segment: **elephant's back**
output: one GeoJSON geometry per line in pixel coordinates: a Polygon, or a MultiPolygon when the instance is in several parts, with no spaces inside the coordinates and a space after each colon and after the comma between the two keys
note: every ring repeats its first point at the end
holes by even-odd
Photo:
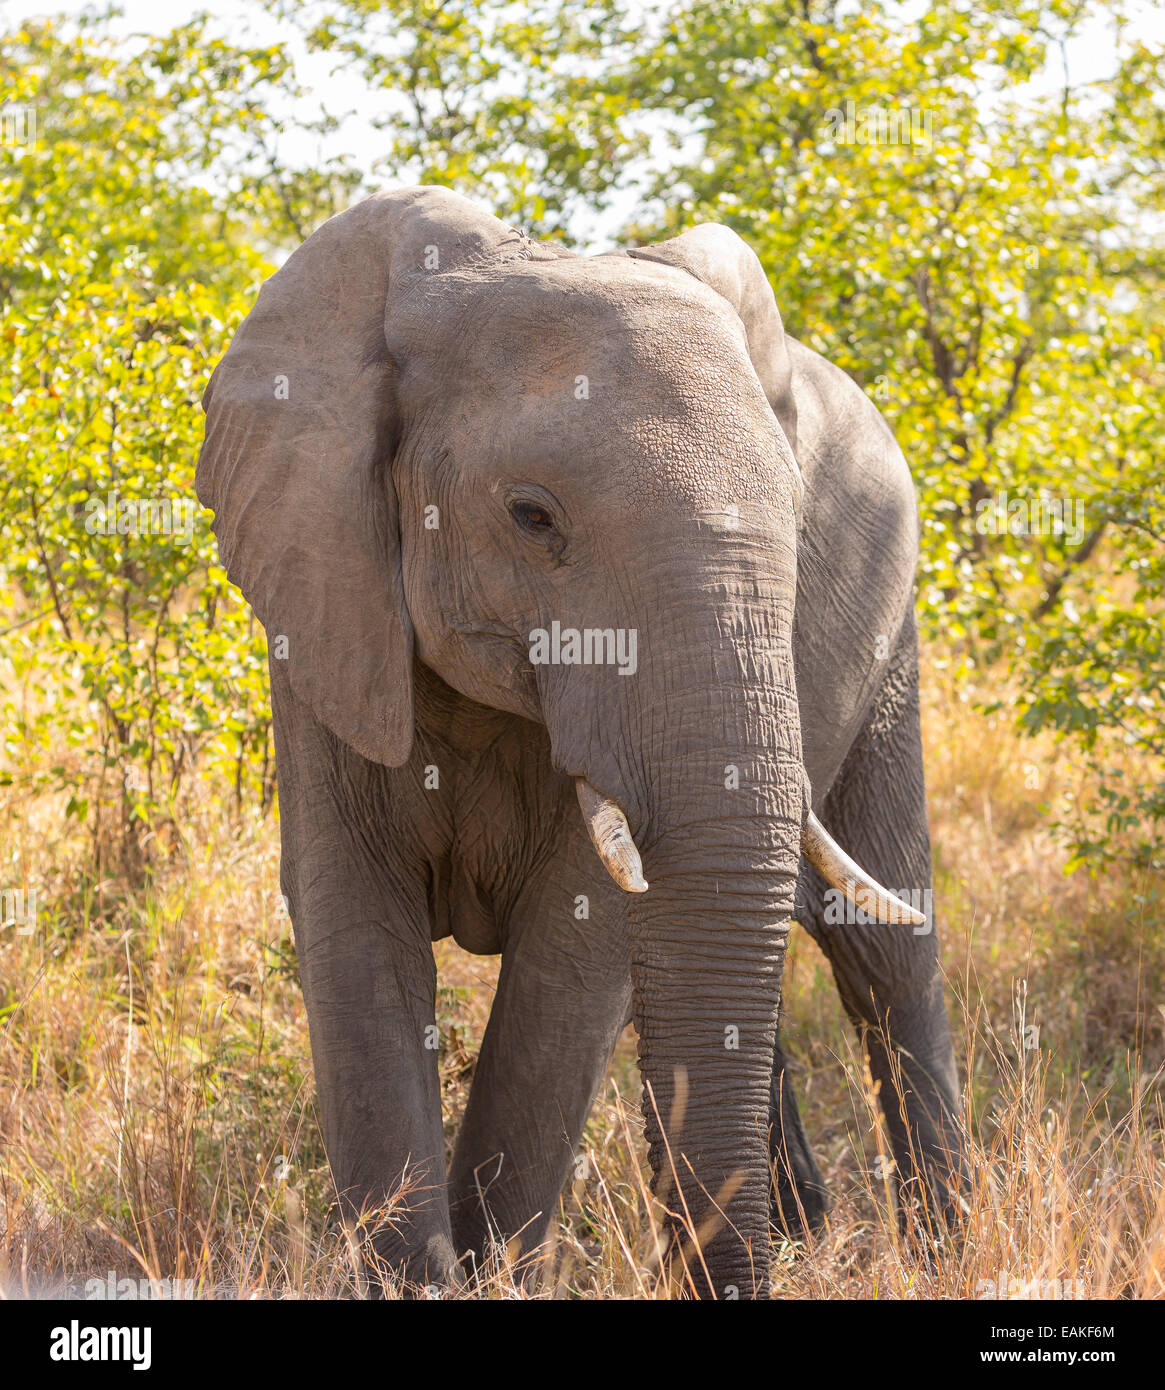
{"type": "Polygon", "coordinates": [[[805,761],[818,807],[874,701],[911,602],[918,551],[917,501],[908,465],[881,413],[851,378],[816,352],[790,337],[797,419],[797,457],[806,485],[796,612],[795,650],[805,761]]]}

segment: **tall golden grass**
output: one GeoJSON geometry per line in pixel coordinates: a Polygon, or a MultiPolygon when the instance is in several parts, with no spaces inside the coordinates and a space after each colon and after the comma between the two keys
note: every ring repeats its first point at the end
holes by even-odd
{"type": "MultiPolygon", "coordinates": [[[[315,1112],[307,1028],[287,919],[278,894],[278,830],[272,819],[237,818],[228,792],[202,791],[146,890],[90,878],[91,845],[63,814],[63,798],[0,792],[7,878],[41,886],[36,931],[0,930],[0,1290],[18,1298],[108,1277],[190,1281],[201,1296],[322,1298],[357,1291],[351,1236],[341,1229],[315,1112]]],[[[1165,1297],[1165,944],[1159,884],[1131,873],[1068,877],[1042,808],[1080,791],[1070,758],[1049,744],[1019,740],[1005,719],[975,713],[973,688],[933,661],[926,683],[925,721],[938,906],[973,1157],[973,1181],[964,1235],[922,1261],[900,1240],[876,1095],[818,948],[797,929],[786,980],[787,1039],[806,1127],[835,1200],[825,1230],[805,1248],[773,1242],[773,1295],[784,1298],[1165,1297]]],[[[657,1259],[657,1219],[646,1181],[633,1036],[622,1038],[584,1137],[588,1171],[563,1194],[538,1282],[520,1280],[510,1251],[498,1249],[469,1297],[672,1298],[680,1282],[657,1259]]],[[[496,979],[496,962],[437,945],[446,1136],[455,1134],[496,979]]],[[[405,1190],[379,1219],[392,1219],[410,1198],[405,1190]]]]}

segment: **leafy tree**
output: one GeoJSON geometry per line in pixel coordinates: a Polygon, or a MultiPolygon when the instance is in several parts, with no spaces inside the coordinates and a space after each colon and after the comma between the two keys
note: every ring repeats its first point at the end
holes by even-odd
{"type": "Polygon", "coordinates": [[[311,51],[335,54],[338,71],[355,72],[385,103],[375,123],[388,145],[371,172],[399,183],[441,183],[489,200],[498,216],[517,220],[534,235],[562,234],[579,214],[603,206],[620,174],[646,149],[646,136],[627,127],[626,96],[617,79],[617,60],[630,54],[636,29],[616,0],[538,0],[520,7],[504,0],[269,0],[269,8],[299,26],[311,51]]]}
{"type": "MultiPolygon", "coordinates": [[[[85,531],[100,497],[189,499],[201,426],[196,397],[273,257],[376,181],[437,181],[464,189],[536,233],[563,236],[618,197],[635,210],[626,236],[648,240],[709,218],[732,224],[762,255],[790,330],[843,366],[880,402],[915,469],[925,526],[920,588],[926,625],[967,667],[1007,661],[1021,725],[1069,739],[1094,775],[1095,797],[1058,813],[1085,863],[1123,855],[1158,870],[1165,865],[1162,446],[1160,199],[1165,176],[1164,52],[1129,38],[1122,0],[933,0],[922,10],[818,0],[685,0],[677,6],[625,6],[622,0],[447,0],[264,0],[382,103],[383,158],[369,171],[343,156],[294,165],[283,154],[298,80],[285,47],[236,47],[205,16],[162,38],[112,42],[100,16],[74,26],[28,25],[8,35],[0,59],[0,89],[41,116],[37,144],[0,148],[0,331],[9,353],[0,398],[10,444],[1,485],[5,646],[19,681],[5,696],[16,725],[8,747],[19,774],[70,786],[77,815],[113,806],[136,848],[193,766],[231,775],[238,797],[270,782],[262,636],[217,567],[205,517],[191,536],[85,531]],[[1115,23],[1119,64],[1111,79],[1081,88],[1066,69],[1050,91],[1068,36],[1105,14],[1115,23]],[[56,696],[69,694],[76,765],[44,766],[56,696]]],[[[322,112],[297,130],[334,143],[340,118],[322,112]]]]}
{"type": "Polygon", "coordinates": [[[645,238],[711,218],[733,225],[762,255],[790,330],[843,366],[880,402],[915,470],[924,522],[921,592],[927,628],[938,637],[963,639],[965,662],[1009,659],[1018,680],[1023,727],[1051,727],[1076,740],[1100,779],[1096,803],[1068,818],[1082,856],[1130,855],[1144,864],[1165,868],[1162,772],[1162,369],[1156,311],[1165,263],[1154,218],[1163,170],[1162,53],[1133,44],[1112,80],[1035,99],[1023,90],[1077,27],[1101,6],[934,2],[911,22],[895,7],[696,0],[673,11],[618,81],[667,124],[681,153],[648,190],[658,211],[633,229],[645,238]],[[1115,753],[1130,745],[1141,754],[1137,781],[1116,774],[1115,753]]]}
{"type": "MultiPolygon", "coordinates": [[[[257,785],[261,800],[271,800],[271,761],[262,633],[219,567],[208,520],[194,502],[193,470],[202,431],[198,401],[212,365],[268,267],[252,247],[259,226],[273,223],[277,210],[271,191],[243,173],[215,193],[198,180],[225,152],[272,136],[255,94],[285,78],[285,62],[276,50],[232,50],[206,36],[200,23],[125,50],[86,19],[71,34],[55,24],[29,25],[7,36],[0,59],[0,82],[10,105],[36,113],[36,139],[0,148],[0,338],[6,349],[0,396],[6,446],[0,501],[0,625],[12,680],[4,688],[9,782],[69,789],[68,812],[92,825],[99,874],[107,841],[132,874],[144,869],[187,773],[197,765],[230,776],[238,796],[257,785]],[[58,735],[67,719],[67,752],[58,735]]],[[[325,174],[309,191],[316,207],[329,193],[325,174]]]]}

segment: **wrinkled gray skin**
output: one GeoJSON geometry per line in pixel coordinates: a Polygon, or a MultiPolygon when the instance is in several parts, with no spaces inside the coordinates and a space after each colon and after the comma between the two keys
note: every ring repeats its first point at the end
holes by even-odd
{"type": "Polygon", "coordinates": [[[910,472],[878,412],[846,375],[786,335],[757,258],[727,229],[706,226],[653,248],[581,258],[532,242],[449,191],[427,187],[375,197],[326,223],[267,284],[211,382],[198,480],[227,567],[269,632],[285,888],[293,920],[329,1161],[349,1214],[378,1206],[406,1175],[416,1186],[407,1219],[375,1237],[376,1254],[417,1284],[456,1278],[493,1234],[534,1250],[544,1236],[615,1040],[630,1016],[638,1032],[650,1160],[668,1207],[700,1225],[719,1201],[690,1289],[701,1296],[766,1296],[770,1220],[796,1233],[824,1212],[822,1182],[805,1142],[777,1032],[782,966],[793,911],[829,956],[845,1006],[865,1037],[904,1184],[927,1185],[932,1211],[953,1203],[961,1169],[956,1073],[940,984],[937,935],[898,925],[826,925],[822,882],[798,855],[806,797],[844,849],[892,890],[929,888],[931,876],[920,743],[912,591],[918,528],[910,472]],[[446,1187],[434,1017],[434,940],[450,935],[468,952],[502,955],[499,985],[446,1187]],[[616,888],[589,845],[572,778],[583,777],[626,811],[651,889],[635,897],[616,888]],[[529,633],[561,626],[636,629],[639,667],[531,664],[529,633]]]}

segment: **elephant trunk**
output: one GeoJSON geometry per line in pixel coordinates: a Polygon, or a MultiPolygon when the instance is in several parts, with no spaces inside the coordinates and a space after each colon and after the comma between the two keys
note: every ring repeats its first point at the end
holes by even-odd
{"type": "Polygon", "coordinates": [[[796,565],[793,537],[775,528],[764,533],[742,529],[718,536],[715,562],[695,569],[677,545],[678,561],[659,560],[643,588],[651,617],[636,680],[607,682],[617,688],[615,703],[596,702],[593,725],[611,734],[597,743],[571,742],[566,730],[586,730],[586,720],[558,718],[560,765],[571,771],[592,843],[610,875],[626,892],[632,962],[633,1012],[639,1043],[646,1126],[655,1189],[670,1215],[673,1254],[682,1256],[689,1292],[720,1298],[765,1296],[768,1286],[770,1094],[783,962],[801,853],[844,894],[885,921],[918,922],[922,916],[881,888],[831,840],[808,810],[791,644],[796,565]]]}
{"type": "Polygon", "coordinates": [[[799,863],[805,787],[791,645],[792,581],[788,564],[767,573],[754,570],[700,614],[684,613],[666,647],[668,661],[647,669],[637,698],[642,799],[635,818],[648,890],[628,898],[634,1020],[638,1032],[646,1127],[655,1190],[669,1214],[672,1253],[689,1294],[726,1299],[767,1296],[768,1277],[770,1089],[783,963],[799,863]]]}
{"type": "MultiPolygon", "coordinates": [[[[634,1021],[638,1031],[646,1126],[654,1189],[668,1212],[673,1256],[678,1255],[685,1289],[697,1296],[724,1299],[766,1297],[768,1292],[769,1148],[769,1102],[782,973],[796,873],[796,818],[783,822],[785,845],[755,845],[756,857],[766,868],[734,872],[709,882],[706,873],[680,868],[698,854],[706,833],[677,832],[666,845],[673,866],[652,865],[653,890],[630,905],[634,1021]]],[[[721,833],[739,846],[751,826],[724,820],[721,833]]]]}

